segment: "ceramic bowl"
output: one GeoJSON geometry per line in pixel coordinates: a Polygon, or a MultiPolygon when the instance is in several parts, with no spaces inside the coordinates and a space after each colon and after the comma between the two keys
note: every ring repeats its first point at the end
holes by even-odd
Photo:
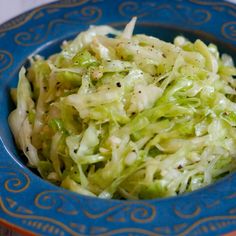
{"type": "Polygon", "coordinates": [[[25,166],[25,162],[19,155],[9,128],[7,120],[9,114],[13,107],[9,94],[10,88],[17,85],[19,68],[26,63],[28,56],[38,53],[47,56],[58,51],[62,40],[72,38],[90,25],[108,24],[121,29],[133,16],[138,16],[138,20],[135,33],[143,33],[155,36],[171,42],[176,35],[183,35],[192,40],[199,38],[206,42],[212,42],[218,45],[221,52],[230,53],[236,60],[236,5],[219,0],[150,0],[146,1],[138,0],[127,1],[123,0],[110,1],[100,0],[65,0],[42,6],[17,17],[0,26],[0,151],[0,222],[21,232],[25,235],[56,235],[60,236],[73,235],[177,235],[220,235],[233,231],[236,227],[236,174],[232,174],[209,186],[193,192],[179,196],[161,199],[136,201],[106,200],[83,196],[63,189],[46,182],[25,166]]]}

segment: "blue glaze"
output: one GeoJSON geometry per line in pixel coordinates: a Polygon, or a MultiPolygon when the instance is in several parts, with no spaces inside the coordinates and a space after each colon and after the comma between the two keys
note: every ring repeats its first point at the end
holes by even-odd
{"type": "Polygon", "coordinates": [[[27,62],[26,57],[36,53],[47,56],[60,50],[59,46],[63,40],[71,38],[92,24],[109,24],[121,28],[134,15],[138,16],[138,23],[134,33],[143,33],[155,36],[170,42],[176,35],[182,34],[192,40],[200,38],[207,42],[213,42],[217,44],[221,52],[230,53],[236,60],[236,6],[220,0],[171,0],[130,1],[120,0],[113,1],[97,0],[65,0],[37,8],[18,17],[0,26],[0,141],[0,219],[30,232],[42,235],[164,235],[218,235],[233,231],[236,227],[236,210],[235,206],[236,190],[236,174],[232,174],[212,185],[182,196],[145,201],[129,201],[105,200],[82,196],[57,187],[43,180],[26,167],[15,146],[7,121],[8,114],[14,108],[9,96],[9,89],[17,85],[17,75],[20,67],[27,62]]]}

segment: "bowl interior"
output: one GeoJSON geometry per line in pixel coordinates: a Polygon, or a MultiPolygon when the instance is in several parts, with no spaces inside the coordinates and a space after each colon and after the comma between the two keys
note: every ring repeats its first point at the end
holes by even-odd
{"type": "MultiPolygon", "coordinates": [[[[213,36],[203,32],[197,31],[183,31],[182,29],[169,26],[162,26],[155,24],[150,24],[147,23],[143,24],[137,24],[135,28],[135,34],[140,33],[149,35],[154,36],[166,41],[172,42],[174,38],[178,35],[182,35],[189,39],[193,41],[197,39],[200,39],[207,43],[213,43],[217,45],[219,49],[220,53],[226,53],[232,56],[236,61],[236,51],[233,46],[218,40],[213,36]]],[[[26,166],[26,160],[20,153],[17,149],[14,142],[13,137],[9,128],[8,123],[8,116],[10,112],[14,109],[14,105],[9,95],[10,89],[17,86],[18,78],[18,73],[14,73],[10,78],[3,78],[7,80],[3,85],[2,93],[0,95],[1,112],[0,117],[1,126],[0,127],[0,137],[2,140],[5,147],[10,155],[5,158],[13,158],[14,161],[23,166],[26,166]]],[[[74,38],[78,34],[76,33],[69,35],[65,34],[64,38],[56,39],[42,46],[31,54],[39,54],[45,57],[47,57],[55,53],[60,51],[60,46],[63,40],[69,40],[74,38]]],[[[117,24],[113,27],[120,29],[124,28],[124,24],[117,24]]],[[[25,65],[27,67],[29,64],[26,58],[25,61],[21,61],[21,65],[25,65]]]]}

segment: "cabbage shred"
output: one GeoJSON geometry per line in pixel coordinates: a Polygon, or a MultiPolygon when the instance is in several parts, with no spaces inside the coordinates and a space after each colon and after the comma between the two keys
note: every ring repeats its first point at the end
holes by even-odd
{"type": "Polygon", "coordinates": [[[58,185],[81,194],[103,198],[130,199],[149,199],[176,195],[191,191],[210,184],[236,169],[236,82],[233,77],[236,73],[232,58],[226,54],[220,55],[216,46],[212,44],[206,45],[200,40],[192,42],[181,36],[176,37],[173,44],[144,34],[133,35],[135,17],[127,26],[122,33],[108,26],[91,27],[86,31],[81,33],[72,41],[63,43],[62,51],[46,59],[39,56],[31,58],[31,65],[26,72],[25,68],[21,69],[16,94],[16,109],[9,115],[9,123],[18,146],[24,153],[28,160],[30,166],[36,168],[43,178],[58,185]],[[113,38],[107,37],[112,34],[113,38]]]}

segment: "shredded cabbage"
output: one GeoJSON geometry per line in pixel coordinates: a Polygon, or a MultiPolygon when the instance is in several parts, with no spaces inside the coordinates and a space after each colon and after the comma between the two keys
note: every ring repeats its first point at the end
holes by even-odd
{"type": "Polygon", "coordinates": [[[236,71],[231,56],[224,54],[220,55],[216,46],[212,44],[207,45],[199,39],[192,43],[182,36],[175,37],[173,44],[144,34],[132,35],[136,19],[134,17],[122,33],[108,26],[91,27],[88,31],[82,32],[73,41],[63,42],[62,51],[46,59],[39,56],[31,58],[31,65],[26,71],[23,67],[19,74],[19,83],[16,92],[12,91],[17,104],[16,109],[9,115],[9,123],[17,145],[28,159],[30,166],[36,168],[44,179],[77,193],[104,198],[129,199],[147,199],[177,195],[197,189],[210,184],[236,169],[236,82],[234,78],[236,71]]]}

